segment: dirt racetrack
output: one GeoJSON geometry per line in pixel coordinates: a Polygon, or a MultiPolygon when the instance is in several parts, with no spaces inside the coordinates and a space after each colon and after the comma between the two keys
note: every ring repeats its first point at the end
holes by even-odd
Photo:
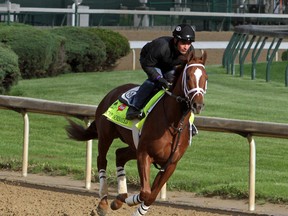
{"type": "MultiPolygon", "coordinates": [[[[73,194],[59,191],[50,191],[37,188],[23,187],[0,182],[0,215],[3,216],[50,216],[80,216],[89,215],[99,200],[92,195],[76,194],[78,193],[73,194]]],[[[165,205],[160,205],[158,204],[151,207],[146,215],[157,215],[190,216],[218,216],[222,214],[197,211],[192,209],[180,207],[179,208],[165,205]]],[[[137,207],[130,207],[125,205],[117,211],[109,210],[107,215],[120,216],[132,215],[137,207]]]]}
{"type": "MultiPolygon", "coordinates": [[[[99,201],[98,195],[99,183],[92,183],[90,191],[84,188],[84,181],[74,180],[66,176],[59,176],[55,177],[36,174],[30,174],[26,177],[22,177],[20,172],[15,172],[0,170],[0,216],[89,216],[99,201]]],[[[257,204],[254,212],[248,212],[248,200],[224,200],[216,197],[212,198],[198,197],[192,193],[181,191],[167,191],[167,196],[166,200],[162,200],[158,197],[156,201],[150,208],[146,215],[154,216],[158,215],[169,216],[219,216],[223,215],[244,216],[252,215],[257,216],[288,216],[288,205],[257,204]]],[[[122,208],[116,211],[109,210],[107,216],[130,216],[138,207],[130,207],[124,204],[122,208]]],[[[109,203],[115,197],[116,192],[114,187],[109,188],[109,203]]],[[[139,191],[128,188],[130,195],[135,194],[139,191]]]]}

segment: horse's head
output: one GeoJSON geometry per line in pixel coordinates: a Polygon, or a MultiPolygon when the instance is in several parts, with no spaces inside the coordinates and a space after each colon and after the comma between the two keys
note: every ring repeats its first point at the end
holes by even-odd
{"type": "Polygon", "coordinates": [[[206,61],[207,55],[206,51],[203,51],[201,57],[196,57],[194,53],[192,51],[191,53],[188,57],[188,62],[185,67],[183,71],[182,78],[182,86],[185,98],[188,106],[192,111],[193,113],[198,114],[201,112],[204,107],[204,94],[206,93],[208,77],[204,66],[206,61]]]}

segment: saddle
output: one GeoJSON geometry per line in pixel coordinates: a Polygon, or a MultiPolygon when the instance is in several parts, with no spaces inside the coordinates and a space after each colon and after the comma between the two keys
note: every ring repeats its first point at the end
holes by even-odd
{"type": "Polygon", "coordinates": [[[162,97],[166,91],[162,90],[158,91],[148,102],[141,111],[146,115],[143,119],[127,120],[126,117],[126,113],[128,109],[129,105],[131,105],[130,101],[131,101],[132,98],[136,93],[139,87],[140,86],[137,86],[127,91],[120,96],[108,109],[103,115],[107,117],[107,119],[118,125],[131,130],[136,126],[136,129],[137,127],[140,132],[147,117],[151,111],[157,103],[162,97]]]}

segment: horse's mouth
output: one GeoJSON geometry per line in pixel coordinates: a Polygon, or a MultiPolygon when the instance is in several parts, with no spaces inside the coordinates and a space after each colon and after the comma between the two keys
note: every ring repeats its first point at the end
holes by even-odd
{"type": "Polygon", "coordinates": [[[201,112],[204,108],[205,104],[203,103],[193,103],[192,107],[190,108],[192,108],[192,112],[195,114],[200,114],[201,112]]]}

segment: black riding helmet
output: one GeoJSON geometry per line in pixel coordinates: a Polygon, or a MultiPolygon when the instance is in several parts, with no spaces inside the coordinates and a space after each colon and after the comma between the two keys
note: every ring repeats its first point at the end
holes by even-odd
{"type": "Polygon", "coordinates": [[[182,40],[192,42],[196,41],[195,40],[195,32],[194,28],[187,24],[181,24],[177,26],[176,27],[173,32],[173,36],[178,40],[182,40]]]}

